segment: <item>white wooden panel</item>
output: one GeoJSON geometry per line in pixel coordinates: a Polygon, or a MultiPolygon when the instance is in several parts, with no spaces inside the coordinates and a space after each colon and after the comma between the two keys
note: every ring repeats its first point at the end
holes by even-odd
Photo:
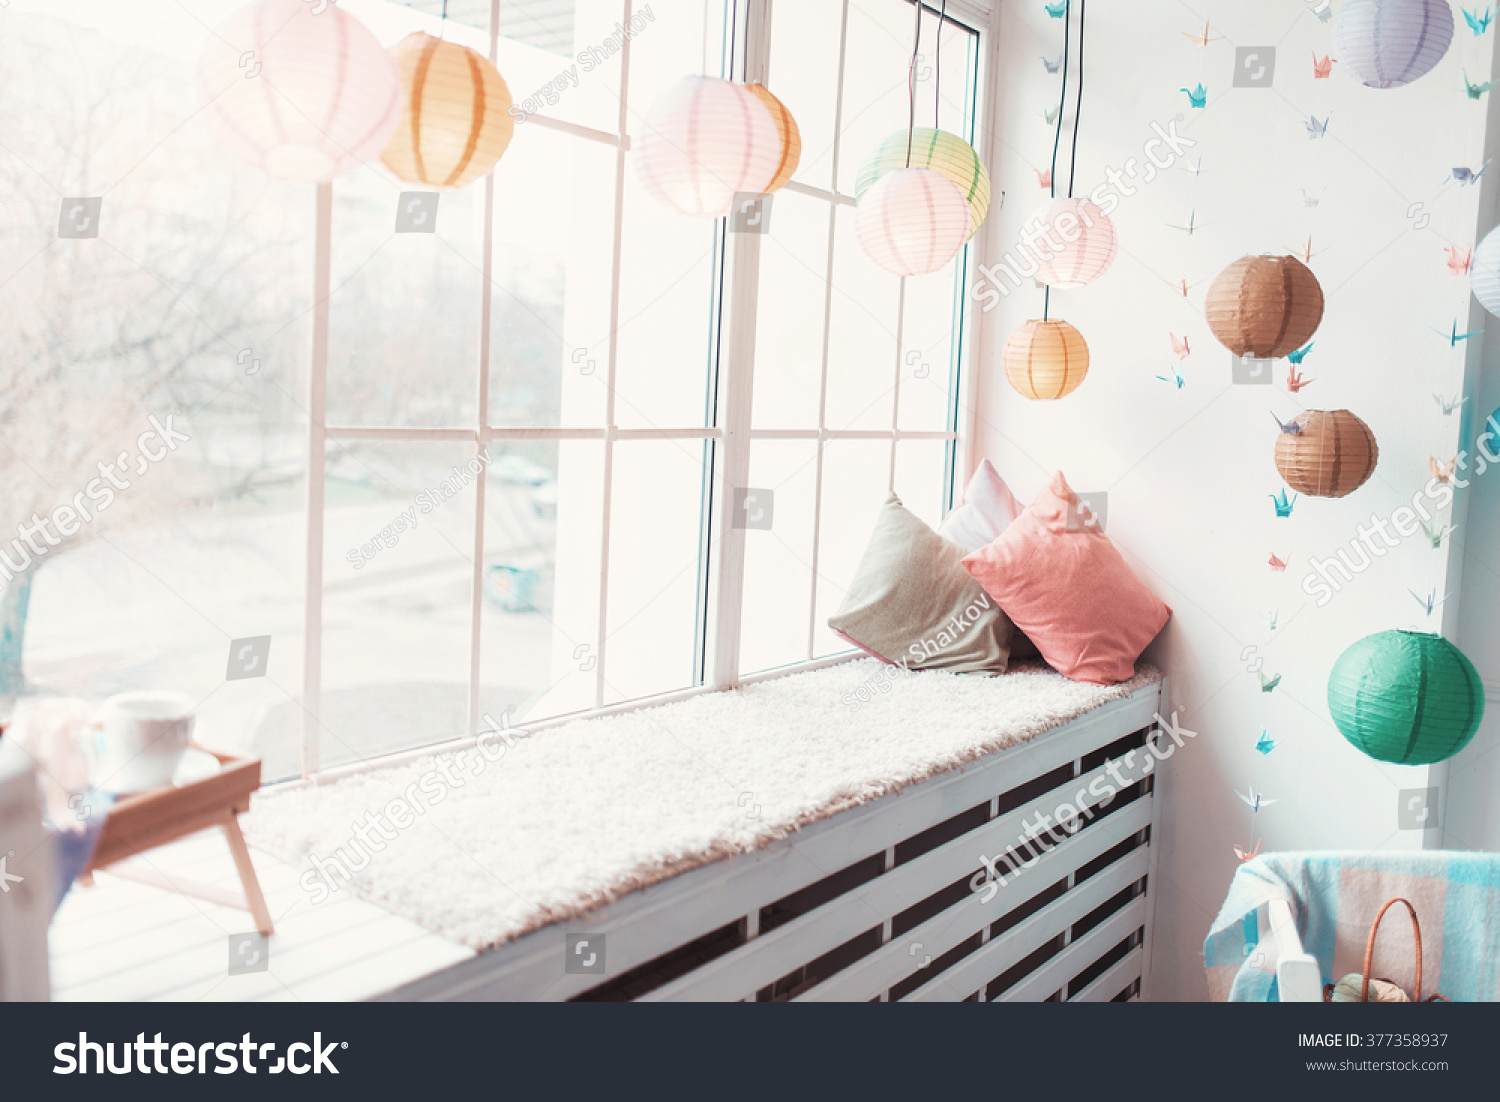
{"type": "MultiPolygon", "coordinates": [[[[905,997],[904,1001],[950,1001],[964,998],[1013,966],[1145,874],[1148,862],[1147,850],[1143,846],[1089,880],[1083,885],[1068,892],[996,939],[992,940],[965,959],[905,997]]],[[[1097,958],[1096,954],[1083,962],[1075,972],[1097,958]]],[[[1129,910],[1142,901],[1138,899],[1122,910],[1129,910]]],[[[1118,914],[1103,924],[1108,926],[1118,914]]]]}
{"type": "MultiPolygon", "coordinates": [[[[888,988],[914,971],[909,946],[922,942],[922,956],[938,957],[1002,915],[1026,903],[1068,873],[1102,854],[1140,829],[1149,819],[1150,809],[1143,800],[1056,846],[1020,878],[1002,886],[988,904],[965,904],[944,911],[801,995],[803,1001],[865,1001],[888,988]]],[[[1002,936],[1011,937],[1015,929],[1002,936]]]]}
{"type": "Polygon", "coordinates": [[[963,769],[841,813],[756,852],[697,869],[625,897],[577,919],[541,930],[388,994],[396,999],[500,999],[522,1001],[566,999],[597,985],[599,977],[563,973],[565,932],[605,932],[610,974],[616,976],[900,842],[1002,792],[1010,790],[1152,723],[1158,704],[1157,686],[1149,684],[1128,697],[1108,704],[1017,747],[1001,751],[963,769]]]}
{"type": "MultiPolygon", "coordinates": [[[[1107,773],[1104,766],[1041,796],[1033,803],[1017,808],[839,897],[719,959],[643,997],[647,1001],[686,999],[740,998],[781,977],[967,875],[981,873],[980,855],[996,856],[1021,839],[1025,823],[1041,812],[1051,815],[1059,804],[1107,773]]],[[[1027,884],[1045,864],[1053,881],[1140,829],[1149,819],[1149,809],[1141,799],[1141,808],[1129,821],[1136,825],[1100,836],[1101,845],[1078,858],[1073,838],[1049,851],[1028,873],[1027,884]]],[[[986,906],[981,905],[970,918],[972,927],[953,939],[954,944],[1003,913],[998,904],[1017,905],[1029,897],[1001,887],[986,906]]],[[[1082,841],[1124,815],[1119,813],[1076,837],[1082,841]]],[[[1045,881],[1030,889],[1033,895],[1052,881],[1045,881]]],[[[960,916],[949,915],[950,924],[960,916]]],[[[944,950],[926,950],[933,955],[944,950]]]]}
{"type": "Polygon", "coordinates": [[[1144,922],[1146,913],[1146,897],[1138,897],[1127,906],[1052,959],[1030,976],[1008,989],[995,1001],[1008,1002],[1026,1002],[1039,1001],[1065,987],[1076,976],[1144,922]]]}
{"type": "Polygon", "coordinates": [[[1069,1002],[1110,1002],[1141,975],[1144,953],[1138,946],[1072,998],[1069,1002]]]}

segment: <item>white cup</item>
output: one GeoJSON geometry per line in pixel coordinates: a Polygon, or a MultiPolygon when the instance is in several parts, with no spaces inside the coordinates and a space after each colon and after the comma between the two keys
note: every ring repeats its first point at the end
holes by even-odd
{"type": "Polygon", "coordinates": [[[105,700],[92,726],[96,727],[90,773],[93,785],[107,792],[122,794],[169,786],[194,730],[193,700],[181,694],[149,691],[122,693],[105,700]]]}

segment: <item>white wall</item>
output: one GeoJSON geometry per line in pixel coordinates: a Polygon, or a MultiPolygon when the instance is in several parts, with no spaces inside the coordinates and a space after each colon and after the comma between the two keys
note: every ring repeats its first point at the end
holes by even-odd
{"type": "MultiPolygon", "coordinates": [[[[1330,80],[1314,80],[1312,56],[1330,53],[1331,29],[1301,0],[1211,0],[1187,4],[1097,0],[1088,6],[1087,73],[1075,194],[1086,194],[1134,157],[1141,175],[1113,214],[1122,247],[1111,271],[1088,289],[1053,294],[1053,315],[1077,324],[1092,348],[1091,373],[1081,389],[1058,403],[1028,403],[1005,384],[998,353],[1012,327],[1042,311],[1041,291],[1018,289],[984,316],[976,420],[978,454],[989,456],[1024,500],[1060,468],[1078,491],[1109,490],[1108,532],[1175,615],[1147,656],[1170,671],[1182,723],[1201,734],[1168,765],[1159,869],[1154,997],[1204,999],[1201,943],[1238,863],[1231,845],[1250,842],[1250,810],[1234,796],[1249,784],[1278,801],[1258,816],[1265,849],[1394,849],[1438,844],[1438,833],[1397,829],[1398,792],[1442,781],[1424,769],[1383,766],[1348,746],[1327,717],[1326,676],[1338,655],[1361,636],[1387,628],[1436,627],[1407,591],[1450,590],[1447,550],[1434,551],[1420,533],[1383,556],[1321,608],[1301,587],[1311,556],[1332,556],[1373,513],[1385,518],[1428,483],[1428,454],[1449,458],[1458,448],[1461,418],[1442,416],[1430,393],[1456,393],[1464,383],[1465,355],[1428,329],[1470,321],[1468,280],[1448,274],[1444,245],[1472,245],[1483,190],[1448,180],[1452,166],[1482,164],[1488,99],[1469,100],[1461,79],[1488,80],[1496,31],[1476,40],[1459,16],[1453,47],[1437,69],[1404,90],[1367,90],[1336,64],[1330,80]],[[1327,310],[1303,369],[1316,382],[1296,396],[1287,392],[1282,360],[1273,387],[1231,386],[1229,354],[1212,336],[1201,313],[1209,281],[1246,253],[1284,253],[1304,247],[1310,234],[1327,310]],[[1299,498],[1289,519],[1276,518],[1269,496],[1284,486],[1271,460],[1277,433],[1268,410],[1286,419],[1300,409],[1352,409],[1375,431],[1382,453],[1371,482],[1343,500],[1299,498]],[[1143,143],[1179,115],[1201,177],[1173,168],[1145,182],[1143,143]],[[1232,89],[1235,47],[1274,45],[1278,65],[1271,89],[1232,89]],[[1168,331],[1191,339],[1181,390],[1156,380],[1172,360],[1168,331]],[[1284,680],[1266,695],[1251,668],[1257,658],[1284,680]],[[1182,32],[1202,30],[1205,17],[1222,41],[1195,47],[1182,32]],[[1194,111],[1179,87],[1208,86],[1208,107],[1194,111]],[[1310,141],[1304,120],[1332,116],[1325,139],[1310,141]],[[1168,227],[1195,211],[1203,229],[1191,236],[1168,227]],[[1263,726],[1279,744],[1267,757],[1254,749],[1263,726]],[[1291,561],[1284,575],[1267,566],[1272,551],[1291,561]],[[1280,610],[1274,633],[1263,615],[1280,610]],[[1198,283],[1184,299],[1176,283],[1198,283]]],[[[1003,3],[989,165],[1006,204],[990,216],[987,257],[1006,252],[1045,197],[1034,175],[1051,157],[1052,133],[1040,113],[1057,101],[1058,83],[1038,59],[1062,53],[1062,22],[1048,17],[1040,0],[1003,3]]],[[[1476,810],[1500,773],[1495,716],[1474,744],[1488,773],[1457,793],[1448,817],[1491,847],[1500,845],[1495,812],[1476,810]]],[[[1481,645],[1464,632],[1482,672],[1495,677],[1500,647],[1481,645]]],[[[1490,603],[1500,597],[1500,554],[1494,572],[1469,566],[1490,603]]],[[[1067,140],[1059,164],[1060,195],[1067,185],[1067,140]]],[[[1474,519],[1465,533],[1482,540],[1487,526],[1474,519]]]]}

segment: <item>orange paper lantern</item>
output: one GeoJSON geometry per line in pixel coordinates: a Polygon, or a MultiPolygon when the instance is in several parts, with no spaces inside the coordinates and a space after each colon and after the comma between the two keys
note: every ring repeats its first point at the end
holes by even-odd
{"type": "Polygon", "coordinates": [[[790,181],[799,164],[801,149],[800,133],[794,118],[782,102],[760,84],[750,83],[745,85],[746,89],[765,105],[772,117],[781,143],[781,153],[775,174],[765,189],[767,193],[776,191],[790,181]]]}
{"type": "Polygon", "coordinates": [[[405,182],[457,189],[487,174],[503,154],[512,139],[515,123],[509,111],[513,103],[506,83],[488,59],[472,49],[416,31],[402,39],[390,51],[400,74],[403,92],[401,122],[381,158],[391,172],[405,182]]]}
{"type": "Polygon", "coordinates": [[[1295,490],[1306,495],[1337,498],[1345,496],[1364,484],[1372,474],[1378,461],[1378,446],[1371,430],[1361,419],[1347,410],[1305,411],[1292,419],[1301,429],[1295,433],[1280,432],[1275,447],[1275,463],[1285,482],[1295,490]]]}
{"type": "Polygon", "coordinates": [[[1322,318],[1324,302],[1321,287],[1312,272],[1293,256],[1244,256],[1227,267],[1212,283],[1205,302],[1205,317],[1215,336],[1235,355],[1268,359],[1282,357],[1302,346],[1314,334],[1322,318]]]}
{"type": "Polygon", "coordinates": [[[1077,329],[1065,321],[1033,319],[1025,322],[1010,334],[1003,353],[1003,365],[1007,382],[1022,396],[1035,400],[1051,400],[1067,396],[1082,383],[1088,371],[1089,353],[1085,340],[1077,329]]]}

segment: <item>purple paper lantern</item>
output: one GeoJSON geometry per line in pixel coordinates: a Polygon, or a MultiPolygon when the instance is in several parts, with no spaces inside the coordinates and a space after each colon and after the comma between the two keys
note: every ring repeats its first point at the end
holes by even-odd
{"type": "Polygon", "coordinates": [[[1333,49],[1336,59],[1369,87],[1384,89],[1407,85],[1430,71],[1445,56],[1454,35],[1454,20],[1447,0],[1347,0],[1337,15],[1333,30],[1333,49]]]}

